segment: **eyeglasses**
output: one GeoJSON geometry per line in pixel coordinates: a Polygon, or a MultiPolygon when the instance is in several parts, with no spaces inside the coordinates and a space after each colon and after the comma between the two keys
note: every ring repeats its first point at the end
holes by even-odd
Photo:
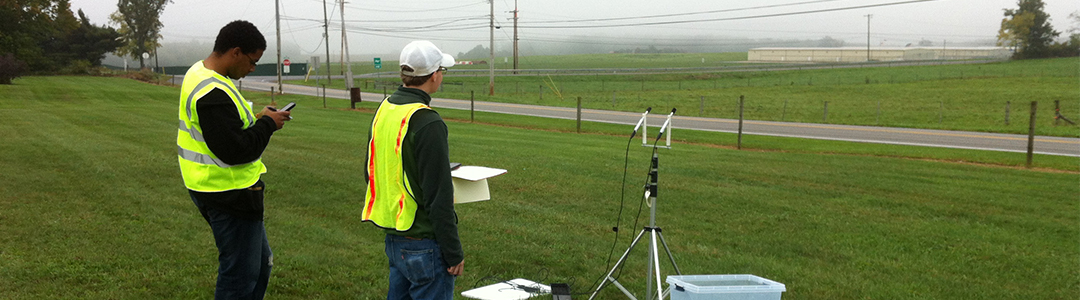
{"type": "Polygon", "coordinates": [[[251,66],[256,66],[258,60],[254,59],[252,59],[250,55],[247,55],[245,54],[249,60],[251,66]]]}
{"type": "Polygon", "coordinates": [[[444,67],[441,67],[437,69],[437,73],[438,72],[446,73],[448,70],[448,69],[444,67]]]}

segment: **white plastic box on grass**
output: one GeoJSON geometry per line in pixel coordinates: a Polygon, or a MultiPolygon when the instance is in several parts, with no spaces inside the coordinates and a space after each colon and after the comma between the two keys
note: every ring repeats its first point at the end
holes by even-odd
{"type": "Polygon", "coordinates": [[[781,283],[753,275],[672,275],[667,277],[667,283],[671,286],[670,300],[780,300],[782,292],[786,291],[785,285],[781,283]]]}

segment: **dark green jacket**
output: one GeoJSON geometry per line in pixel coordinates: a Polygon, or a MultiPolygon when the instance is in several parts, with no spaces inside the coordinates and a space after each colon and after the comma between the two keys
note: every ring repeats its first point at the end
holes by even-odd
{"type": "MultiPolygon", "coordinates": [[[[418,206],[413,226],[408,231],[397,231],[393,229],[383,229],[389,234],[418,238],[434,239],[440,247],[444,261],[450,266],[455,266],[463,260],[463,253],[457,230],[457,218],[454,208],[454,192],[449,168],[448,133],[447,126],[435,110],[421,109],[413,114],[402,147],[402,165],[408,178],[418,206]]],[[[422,90],[401,86],[387,100],[394,104],[422,103],[430,106],[431,96],[422,90]]],[[[367,141],[371,139],[370,127],[367,141]]],[[[367,178],[367,170],[365,165],[365,182],[367,178]]]]}

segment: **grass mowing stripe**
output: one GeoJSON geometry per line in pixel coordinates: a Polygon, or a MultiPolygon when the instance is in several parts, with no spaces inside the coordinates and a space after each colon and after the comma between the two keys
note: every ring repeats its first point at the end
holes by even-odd
{"type": "MultiPolygon", "coordinates": [[[[681,142],[660,154],[659,224],[685,274],[754,274],[786,283],[785,299],[1061,299],[1077,294],[1080,284],[1074,264],[1079,255],[1077,160],[1037,156],[1037,160],[1073,172],[1048,172],[927,160],[899,159],[890,156],[1014,164],[1014,154],[757,137],[744,140],[744,147],[778,151],[736,151],[725,147],[729,134],[680,131],[681,142]]],[[[27,77],[17,80],[15,86],[0,86],[0,112],[13,117],[0,125],[6,141],[0,147],[0,270],[0,298],[140,299],[151,298],[211,298],[216,264],[211,234],[183,190],[175,162],[176,90],[112,78],[27,77]]],[[[468,111],[441,110],[451,131],[451,161],[505,168],[510,172],[491,180],[493,200],[457,206],[468,265],[456,288],[459,293],[486,276],[576,282],[574,292],[581,292],[604,271],[620,184],[626,126],[587,123],[588,134],[573,134],[573,121],[477,113],[478,123],[467,123],[468,111]]],[[[276,133],[263,159],[268,165],[267,226],[276,261],[268,296],[285,299],[380,298],[385,292],[385,263],[379,231],[356,220],[363,187],[360,181],[361,153],[371,112],[319,107],[320,98],[282,97],[277,100],[301,102],[285,130],[276,133]]],[[[633,199],[647,170],[649,148],[631,147],[628,198],[633,199]]],[[[645,251],[635,251],[619,280],[633,291],[644,291],[645,251]]],[[[600,294],[604,299],[621,297],[620,291],[608,288],[600,294]]],[[[266,95],[251,94],[249,100],[266,105],[266,95]]],[[[624,235],[616,250],[624,250],[630,240],[624,235]]],[[[623,231],[637,232],[625,218],[623,231]]]]}

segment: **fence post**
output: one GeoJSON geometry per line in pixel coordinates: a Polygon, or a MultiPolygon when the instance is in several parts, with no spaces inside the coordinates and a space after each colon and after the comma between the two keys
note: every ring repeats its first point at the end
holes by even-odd
{"type": "Polygon", "coordinates": [[[327,107],[326,96],[326,84],[322,84],[322,89],[323,103],[325,109],[327,107]]]}
{"type": "Polygon", "coordinates": [[[475,112],[474,95],[474,91],[470,91],[470,122],[474,122],[475,118],[474,116],[475,112]]]}
{"type": "Polygon", "coordinates": [[[1005,111],[1005,125],[1009,125],[1010,121],[1009,123],[1010,107],[1011,101],[1007,101],[1005,111]]]}
{"type": "Polygon", "coordinates": [[[743,115],[744,99],[744,95],[740,95],[739,102],[739,108],[738,106],[739,114],[738,132],[737,145],[737,149],[741,149],[742,134],[743,124],[743,115]]]}
{"type": "Polygon", "coordinates": [[[829,101],[824,101],[823,119],[823,123],[827,123],[828,107],[828,105],[829,101]]]}
{"type": "Polygon", "coordinates": [[[877,125],[880,125],[881,107],[881,100],[879,99],[877,103],[877,114],[876,121],[877,125]]]}
{"type": "Polygon", "coordinates": [[[1027,168],[1031,168],[1033,160],[1033,153],[1034,139],[1036,123],[1036,119],[1037,101],[1032,101],[1031,106],[1028,141],[1027,146],[1027,157],[1026,164],[1027,168]]]}
{"type": "Polygon", "coordinates": [[[699,115],[702,115],[703,117],[704,103],[704,96],[700,96],[700,104],[699,115]]]}
{"type": "Polygon", "coordinates": [[[271,106],[276,106],[275,93],[274,94],[275,87],[271,86],[271,106]]]}
{"type": "Polygon", "coordinates": [[[581,131],[581,96],[577,97],[577,132],[580,133],[581,131]]]}
{"type": "Polygon", "coordinates": [[[781,120],[782,122],[785,121],[786,117],[786,110],[788,103],[789,100],[787,99],[785,99],[784,105],[783,107],[781,120]]]}
{"type": "Polygon", "coordinates": [[[943,120],[943,101],[940,101],[939,112],[939,125],[941,125],[943,120]]]}
{"type": "MultiPolygon", "coordinates": [[[[383,98],[384,100],[387,96],[387,90],[385,86],[383,88],[383,98]]],[[[325,85],[324,86],[325,88],[325,85]]]]}
{"type": "Polygon", "coordinates": [[[1058,126],[1059,125],[1060,107],[1060,100],[1054,100],[1055,106],[1054,126],[1058,126]]]}
{"type": "Polygon", "coordinates": [[[538,91],[539,96],[539,100],[542,100],[543,98],[543,87],[541,84],[539,87],[539,93],[538,91]]]}

